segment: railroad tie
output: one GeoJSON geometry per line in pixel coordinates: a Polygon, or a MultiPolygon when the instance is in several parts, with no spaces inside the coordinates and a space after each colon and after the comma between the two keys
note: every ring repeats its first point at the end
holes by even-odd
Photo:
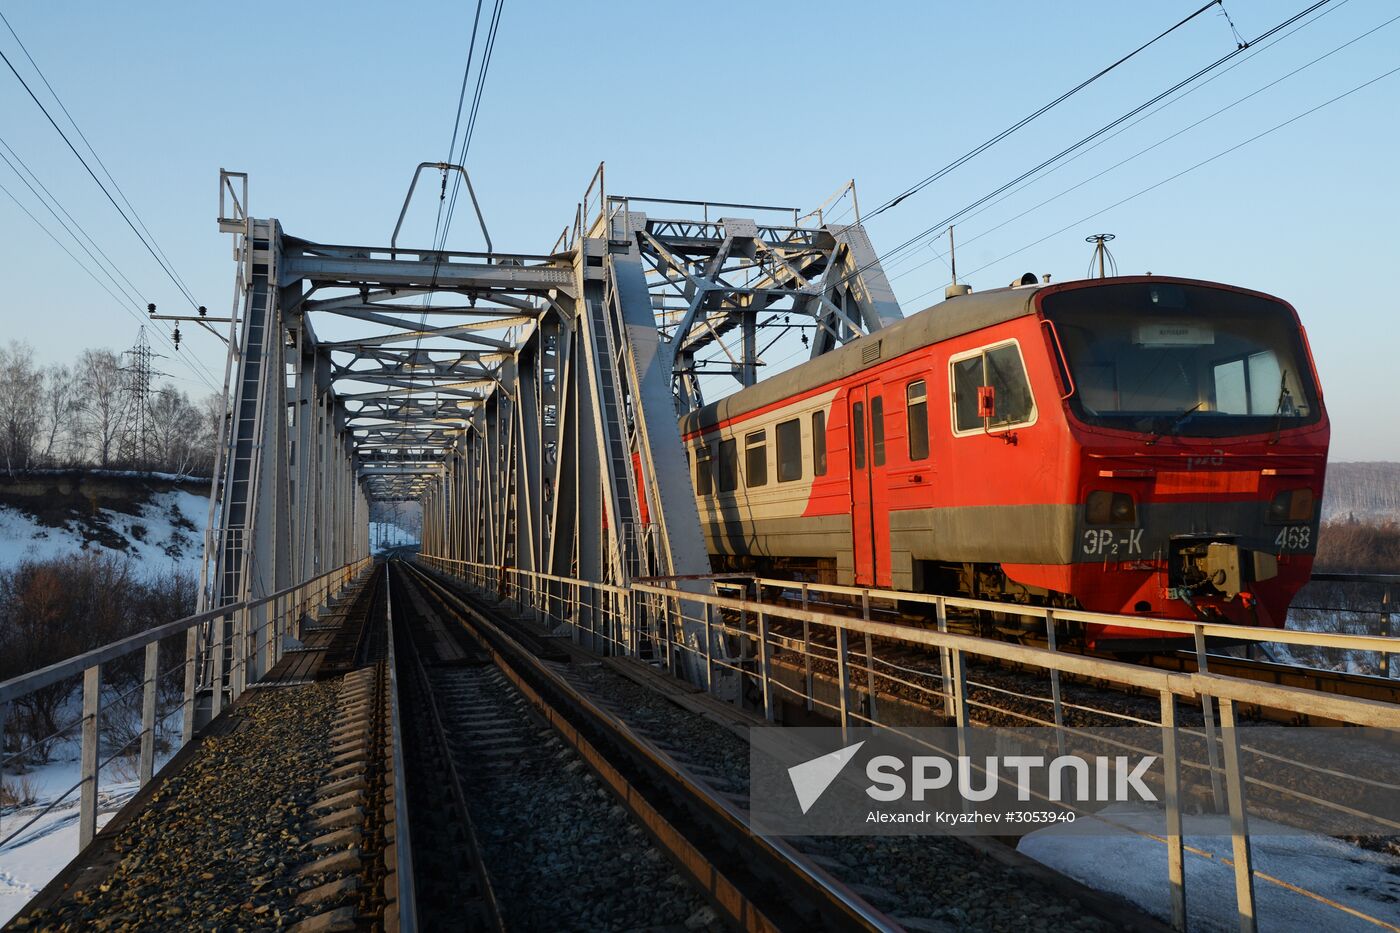
{"type": "MultiPolygon", "coordinates": [[[[308,811],[314,816],[309,826],[320,834],[312,840],[312,848],[319,857],[301,866],[294,875],[299,879],[316,879],[322,882],[300,893],[295,901],[299,906],[331,908],[302,920],[290,928],[295,933],[327,933],[358,928],[361,920],[355,903],[342,903],[357,896],[367,866],[364,831],[370,786],[371,754],[378,754],[374,723],[379,700],[380,680],[379,667],[369,667],[346,674],[341,678],[336,717],[329,736],[330,765],[308,811]]],[[[391,876],[385,882],[386,900],[396,900],[397,881],[391,876]]],[[[392,776],[386,767],[385,786],[392,789],[392,776]]],[[[385,752],[392,752],[386,729],[385,752]]],[[[397,912],[386,910],[386,917],[397,912]]]]}

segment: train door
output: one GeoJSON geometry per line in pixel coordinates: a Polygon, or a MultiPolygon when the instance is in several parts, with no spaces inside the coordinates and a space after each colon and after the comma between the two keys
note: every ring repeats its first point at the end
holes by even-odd
{"type": "Polygon", "coordinates": [[[872,381],[849,392],[850,460],[854,577],[856,586],[891,586],[888,510],[883,400],[879,383],[872,381]]]}

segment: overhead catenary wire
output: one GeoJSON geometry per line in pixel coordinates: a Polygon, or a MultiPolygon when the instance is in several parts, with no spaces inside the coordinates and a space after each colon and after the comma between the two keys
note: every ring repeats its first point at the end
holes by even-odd
{"type": "Polygon", "coordinates": [[[0,10],[0,18],[51,96],[114,188],[122,201],[130,211],[143,232],[149,237],[157,253],[168,264],[182,290],[188,295],[190,291],[137,210],[114,177],[99,154],[68,109],[3,12],[0,10]]]}
{"type": "MultiPolygon", "coordinates": [[[[927,228],[890,252],[896,253],[942,229],[993,198],[1069,155],[1140,113],[1218,68],[1241,53],[1248,45],[1236,48],[1168,88],[1122,114],[1009,181],[927,228]]],[[[1333,0],[1317,0],[1311,6],[1276,25],[1255,39],[1256,43],[1264,40],[1331,2],[1333,0]]]]}
{"type": "Polygon", "coordinates": [[[1153,191],[1282,129],[1400,72],[1399,65],[1303,111],[1233,145],[1111,203],[972,270],[969,275],[995,265],[1060,234],[1153,191]]]}
{"type": "Polygon", "coordinates": [[[148,238],[143,234],[96,173],[88,162],[15,66],[4,50],[0,48],[0,57],[68,147],[122,218],[166,275],[195,309],[201,307],[193,295],[182,283],[171,267],[161,257],[148,238]]]}
{"type": "MultiPolygon", "coordinates": [[[[1400,15],[1392,17],[1225,105],[1117,161],[1103,169],[1006,219],[962,241],[965,245],[975,242],[1106,175],[1291,78],[1386,27],[1400,21],[1400,15]]],[[[930,259],[890,277],[891,282],[904,277],[931,263],[930,259]]],[[[965,222],[970,217],[976,216],[1005,200],[1010,194],[962,218],[965,222]]],[[[932,293],[936,288],[918,294],[913,300],[932,293]]],[[[1020,190],[1033,182],[1027,182],[1020,190]]]]}
{"type": "Polygon", "coordinates": [[[1183,27],[1213,7],[1223,5],[1223,0],[1211,0],[1204,5],[1128,53],[1043,105],[1039,108],[912,185],[899,194],[885,202],[866,215],[866,219],[870,219],[889,210],[1036,120],[1048,112],[1076,95],[1155,44],[1183,27]]]}
{"type": "MultiPolygon", "coordinates": [[[[468,53],[464,67],[449,148],[445,162],[451,164],[456,148],[456,143],[460,129],[466,91],[469,79],[480,22],[483,0],[477,0],[473,21],[473,27],[469,43],[468,53]]],[[[449,169],[444,168],[436,221],[432,243],[436,246],[440,230],[449,169]]]]}
{"type": "Polygon", "coordinates": [[[1238,46],[1209,64],[1100,127],[1009,181],[907,239],[897,246],[847,273],[829,287],[839,287],[852,281],[868,270],[915,246],[934,233],[942,231],[969,212],[1087,145],[1128,120],[1166,98],[1209,74],[1242,53],[1248,47],[1263,41],[1284,30],[1332,2],[1332,0],[1316,0],[1312,4],[1271,27],[1249,42],[1238,46]]]}
{"type": "MultiPolygon", "coordinates": [[[[933,224],[891,249],[844,275],[829,287],[838,288],[850,282],[877,265],[886,267],[893,261],[897,264],[900,260],[895,258],[936,232],[942,231],[985,203],[1037,174],[1044,169],[1062,160],[1100,137],[1175,93],[1191,86],[1249,48],[1267,40],[1329,4],[1333,0],[1317,0],[1308,7],[1269,28],[1251,41],[1237,41],[1235,48],[1206,66],[1123,114],[1026,172],[938,222],[933,224]]],[[[861,219],[866,220],[892,207],[923,186],[922,181],[861,219]]],[[[928,178],[929,183],[969,160],[961,158],[928,178]]],[[[1173,30],[1217,4],[1213,2],[1196,10],[1190,17],[1174,26],[1173,30]]],[[[779,366],[803,352],[796,351],[778,362],[779,366]]],[[[1018,122],[1005,132],[1012,132],[1024,125],[1018,122]]],[[[972,155],[986,150],[984,145],[974,148],[972,155]]],[[[1029,119],[1033,119],[1043,111],[1036,111],[1029,119]]],[[[931,292],[926,292],[910,300],[916,300],[931,292]]],[[[1340,6],[1349,0],[1341,0],[1340,6]]]]}
{"type": "MultiPolygon", "coordinates": [[[[149,323],[143,314],[129,306],[107,283],[103,281],[84,263],[44,224],[23,203],[4,183],[0,181],[0,191],[5,194],[86,273],[105,291],[109,294],[118,305],[142,324],[149,323]]],[[[197,377],[212,391],[219,391],[203,374],[188,363],[187,354],[180,357],[197,377]]],[[[166,346],[174,350],[174,345],[160,330],[153,331],[164,341],[166,346]]]]}
{"type": "MultiPolygon", "coordinates": [[[[120,297],[97,278],[87,267],[82,267],[116,300],[125,306],[128,301],[143,324],[148,322],[144,315],[145,303],[142,292],[110,257],[5,139],[0,136],[0,145],[10,156],[0,151],[0,157],[71,238],[120,293],[120,297]]],[[[204,364],[186,354],[181,357],[188,369],[212,389],[212,374],[204,364]]],[[[7,189],[6,193],[38,224],[38,219],[7,189]]],[[[163,332],[155,330],[169,348],[178,349],[163,332]]],[[[52,239],[62,247],[62,242],[43,225],[39,224],[52,239]]],[[[77,262],[77,257],[65,247],[65,252],[77,262]]]]}
{"type": "MultiPolygon", "coordinates": [[[[463,135],[461,150],[454,161],[465,168],[467,156],[469,152],[489,70],[502,11],[505,0],[496,0],[484,47],[481,65],[478,70],[477,81],[470,110],[466,129],[463,135]]],[[[462,182],[462,174],[454,175],[452,195],[448,203],[445,223],[437,249],[445,248],[448,233],[455,214],[455,207],[462,182]]]]}
{"type": "MultiPolygon", "coordinates": [[[[496,0],[477,72],[478,76],[468,117],[467,131],[462,133],[462,124],[466,89],[470,79],[480,25],[483,0],[478,0],[473,18],[473,26],[457,102],[449,148],[444,165],[453,165],[459,134],[463,139],[462,153],[455,163],[465,167],[465,159],[484,87],[484,77],[487,70],[504,0],[496,0]]],[[[421,341],[432,299],[454,213],[457,194],[461,179],[461,173],[455,173],[451,200],[447,205],[444,219],[444,206],[448,168],[444,168],[433,237],[434,261],[429,287],[424,296],[408,372],[408,390],[402,406],[402,422],[405,444],[409,441],[407,434],[421,341]]]]}

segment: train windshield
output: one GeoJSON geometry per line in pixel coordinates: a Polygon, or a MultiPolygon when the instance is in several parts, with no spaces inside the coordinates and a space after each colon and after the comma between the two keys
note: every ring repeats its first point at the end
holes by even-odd
{"type": "Polygon", "coordinates": [[[1310,367],[1294,317],[1285,305],[1260,297],[1206,286],[1164,283],[1122,283],[1074,289],[1045,296],[1041,309],[1054,324],[1076,389],[1069,400],[1075,414],[1086,423],[1159,435],[1219,437],[1283,430],[1315,422],[1321,416],[1310,367]]]}

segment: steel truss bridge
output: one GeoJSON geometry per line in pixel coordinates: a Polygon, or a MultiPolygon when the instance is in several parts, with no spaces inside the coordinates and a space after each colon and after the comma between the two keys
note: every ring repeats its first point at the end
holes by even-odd
{"type": "MultiPolygon", "coordinates": [[[[810,214],[787,208],[612,195],[600,164],[566,228],[546,254],[494,250],[479,211],[487,253],[399,247],[397,227],[387,246],[331,245],[300,239],[249,213],[246,174],[221,171],[219,225],[233,237],[237,293],[230,318],[200,320],[229,326],[225,439],[215,472],[200,609],[254,601],[367,555],[369,502],[418,499],[423,505],[423,550],[444,557],[621,586],[641,577],[702,575],[710,572],[677,417],[704,403],[704,377],[722,376],[750,386],[760,378],[763,332],[807,321],[813,357],[903,317],[862,225],[853,181],[810,214]],[[834,223],[829,207],[848,198],[854,223],[834,223]]],[[[201,718],[219,705],[210,699],[219,644],[210,632],[201,645],[201,718]]],[[[426,171],[467,173],[458,166],[424,163],[413,180],[426,171]]],[[[248,630],[266,634],[265,620],[252,618],[248,630]]]]}
{"type": "MultiPolygon", "coordinates": [[[[1060,680],[1085,681],[1160,702],[1156,722],[1130,713],[1121,720],[1161,728],[1165,832],[1150,837],[1164,846],[1172,927],[1187,930],[1187,857],[1219,858],[1187,845],[1180,779],[1187,765],[1183,742],[1206,738],[1205,768],[1213,812],[1228,819],[1236,909],[1242,930],[1257,930],[1255,883],[1282,887],[1383,926],[1384,922],[1253,867],[1240,717],[1268,710],[1285,721],[1347,724],[1394,732],[1400,721],[1393,680],[1273,663],[1257,666],[1207,653],[1207,637],[1378,656],[1386,675],[1399,646],[1387,591],[1376,610],[1382,635],[1261,629],[1095,613],[867,588],[711,576],[677,418],[701,404],[713,378],[755,383],[770,333],[795,319],[810,330],[813,357],[900,319],[900,310],[860,224],[853,186],[847,186],[855,223],[839,224],[826,205],[806,215],[786,209],[608,195],[600,166],[564,232],[544,255],[495,251],[476,253],[399,247],[323,245],[287,235],[276,220],[250,216],[246,176],[222,172],[219,224],[233,239],[237,289],[229,317],[187,319],[227,327],[225,433],[212,493],[198,612],[0,683],[0,731],[12,702],[81,674],[83,715],[63,730],[79,730],[82,779],[57,799],[79,792],[79,846],[86,850],[97,834],[104,666],[144,654],[138,781],[154,779],[159,684],[182,676],[181,737],[186,743],[248,689],[270,682],[298,684],[297,638],[350,611],[342,599],[368,578],[370,503],[415,500],[424,508],[422,567],[477,594],[488,592],[591,651],[649,658],[730,700],[759,697],[764,720],[778,722],[780,705],[823,711],[842,728],[900,729],[904,712],[936,712],[965,735],[983,702],[972,699],[968,658],[1010,662],[1048,678],[1050,693],[1014,694],[1049,706],[1029,721],[1073,735],[1060,680]],[[1056,649],[1056,625],[1109,624],[1190,636],[1196,655],[1167,670],[1056,649]],[[948,610],[1009,612],[1045,627],[1045,649],[950,632],[948,610]],[[871,601],[928,605],[937,628],[894,625],[871,617],[871,601]],[[749,586],[800,590],[800,602],[750,599],[749,586]],[[182,638],[182,660],[161,674],[161,640],[182,638]],[[899,664],[909,650],[936,660],[937,678],[899,664]],[[863,617],[826,611],[829,596],[864,607],[863,617]],[[881,693],[877,678],[917,693],[881,693]],[[1181,717],[1199,708],[1200,728],[1181,717]]],[[[1354,815],[1353,798],[1320,799],[1313,792],[1357,777],[1304,764],[1319,774],[1296,799],[1354,815]]],[[[1337,575],[1334,582],[1400,585],[1394,576],[1337,575]]],[[[460,171],[456,166],[426,164],[418,170],[460,171]]]]}

